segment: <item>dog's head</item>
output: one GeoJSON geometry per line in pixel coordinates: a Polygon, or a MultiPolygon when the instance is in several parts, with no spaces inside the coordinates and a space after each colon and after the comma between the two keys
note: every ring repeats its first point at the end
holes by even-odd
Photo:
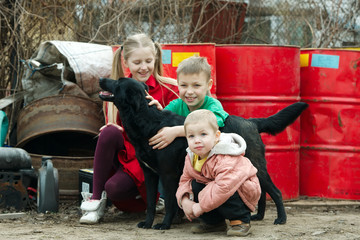
{"type": "Polygon", "coordinates": [[[136,111],[140,111],[140,107],[145,101],[147,106],[147,101],[145,97],[145,90],[147,90],[146,84],[137,81],[131,78],[120,78],[119,80],[115,80],[107,78],[100,78],[99,83],[101,88],[107,92],[100,92],[99,97],[104,101],[109,101],[114,103],[116,107],[120,110],[126,107],[130,107],[136,111]]]}

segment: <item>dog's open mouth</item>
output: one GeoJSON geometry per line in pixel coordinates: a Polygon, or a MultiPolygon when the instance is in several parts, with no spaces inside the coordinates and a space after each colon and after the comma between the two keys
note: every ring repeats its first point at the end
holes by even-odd
{"type": "Polygon", "coordinates": [[[106,91],[100,91],[99,94],[100,99],[104,100],[105,101],[112,101],[114,99],[114,95],[110,92],[106,91]]]}

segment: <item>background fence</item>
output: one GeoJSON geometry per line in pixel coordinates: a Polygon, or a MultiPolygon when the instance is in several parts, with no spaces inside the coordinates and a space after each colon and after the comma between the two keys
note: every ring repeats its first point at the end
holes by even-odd
{"type": "MultiPolygon", "coordinates": [[[[43,41],[52,40],[63,40],[96,43],[108,45],[119,44],[130,34],[137,32],[144,32],[160,43],[191,43],[200,42],[293,45],[297,45],[306,48],[310,47],[317,48],[352,46],[359,46],[360,40],[360,0],[257,0],[235,1],[199,0],[58,0],[0,0],[0,99],[21,91],[21,79],[23,71],[21,59],[29,59],[43,41]]],[[[14,104],[5,109],[10,113],[15,108],[14,104]]]]}

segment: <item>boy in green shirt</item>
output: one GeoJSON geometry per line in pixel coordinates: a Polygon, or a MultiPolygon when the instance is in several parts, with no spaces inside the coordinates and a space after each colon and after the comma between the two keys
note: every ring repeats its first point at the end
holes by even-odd
{"type": "MultiPolygon", "coordinates": [[[[180,98],[172,101],[164,108],[168,110],[185,117],[191,112],[198,109],[206,109],[212,111],[216,116],[219,127],[223,127],[225,120],[229,115],[229,114],[225,112],[220,102],[216,99],[209,96],[208,95],[212,86],[213,82],[211,78],[211,67],[204,57],[193,56],[182,61],[179,65],[177,71],[177,79],[180,98]]],[[[155,135],[149,139],[149,145],[153,146],[153,149],[161,149],[167,146],[177,137],[185,137],[184,126],[176,126],[172,127],[164,127],[155,135]]],[[[161,109],[161,105],[155,102],[155,103],[159,109],[161,109]]]]}

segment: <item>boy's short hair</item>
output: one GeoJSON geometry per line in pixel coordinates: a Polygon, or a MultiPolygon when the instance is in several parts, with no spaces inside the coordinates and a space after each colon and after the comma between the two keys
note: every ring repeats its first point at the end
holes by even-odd
{"type": "Polygon", "coordinates": [[[201,109],[191,112],[186,118],[184,124],[185,134],[188,125],[200,122],[205,123],[209,123],[212,129],[216,132],[219,128],[215,114],[211,111],[206,109],[201,109]]]}
{"type": "Polygon", "coordinates": [[[186,75],[189,74],[198,74],[202,72],[204,72],[206,76],[206,80],[209,81],[211,78],[211,67],[206,58],[204,57],[196,56],[192,56],[180,62],[177,69],[176,74],[177,72],[177,79],[181,73],[186,75]]]}

